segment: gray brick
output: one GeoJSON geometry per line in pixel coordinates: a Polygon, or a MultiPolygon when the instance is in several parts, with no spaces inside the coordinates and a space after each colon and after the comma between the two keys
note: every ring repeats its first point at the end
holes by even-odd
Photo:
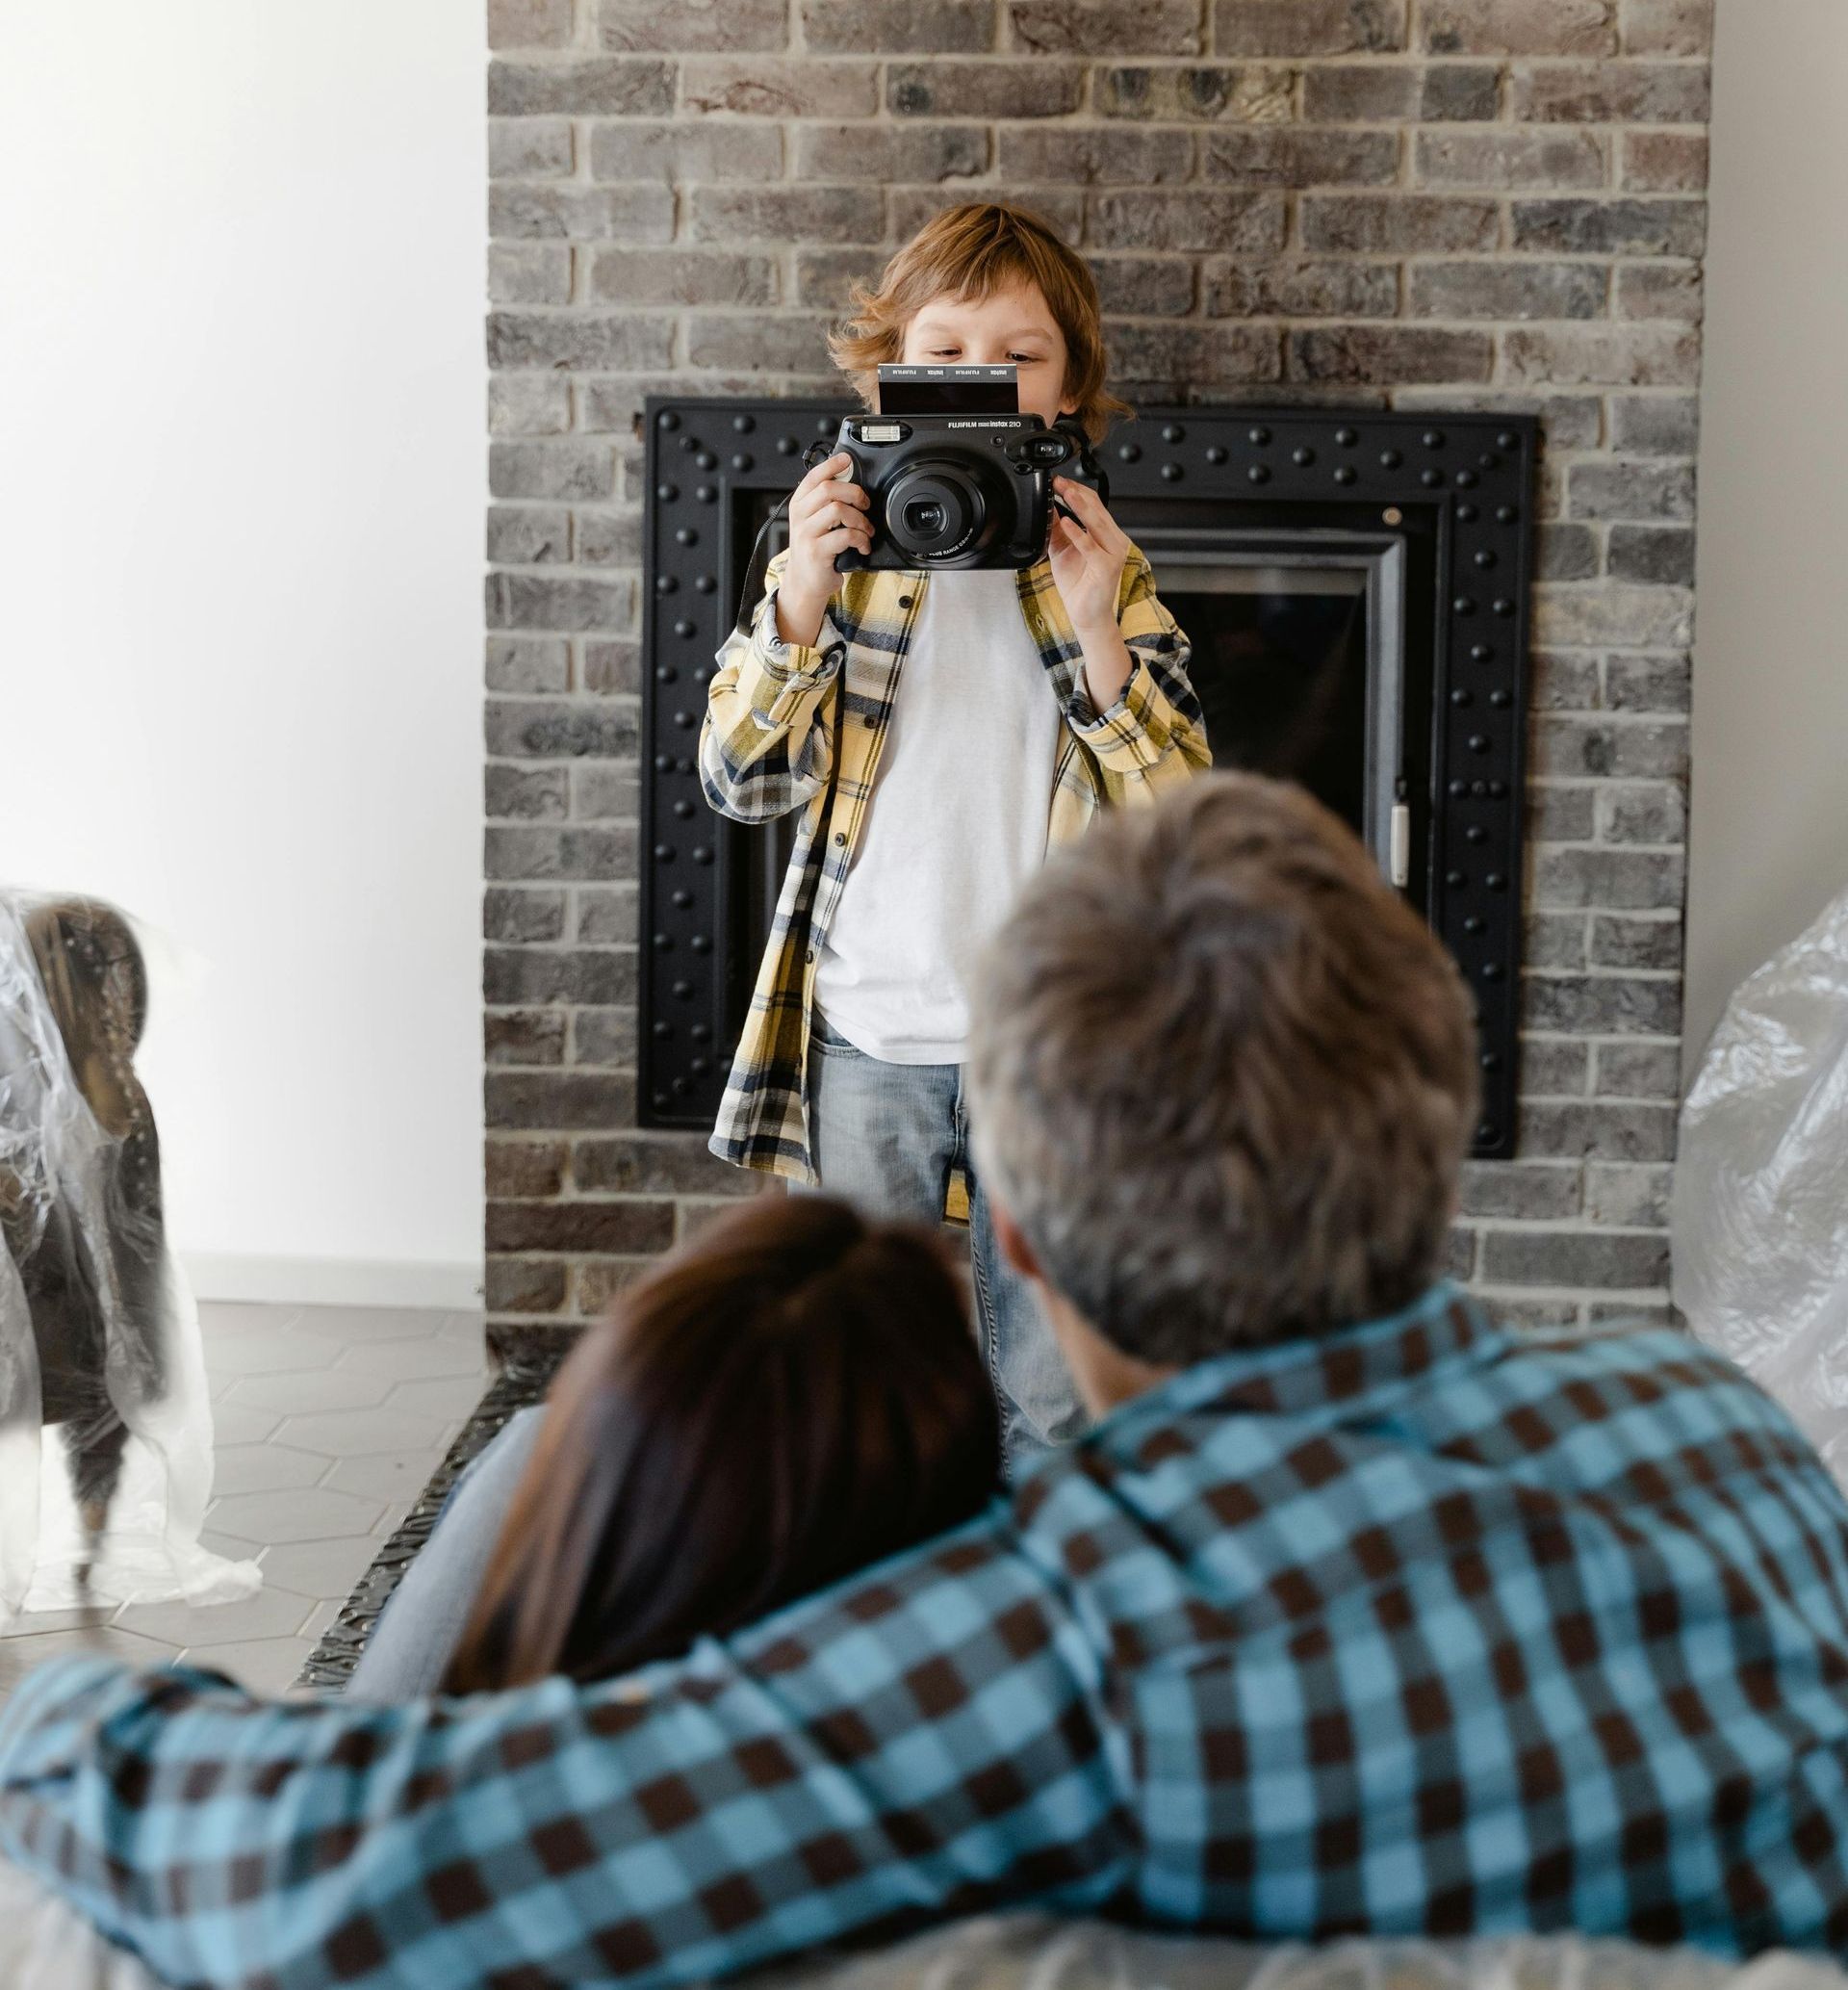
{"type": "Polygon", "coordinates": [[[1423,46],[1433,53],[1448,55],[1615,55],[1618,49],[1617,0],[1426,0],[1421,17],[1423,46]]]}
{"type": "Polygon", "coordinates": [[[569,646],[564,640],[493,636],[487,640],[485,681],[489,691],[512,693],[558,692],[568,688],[570,664],[569,646]]]}
{"type": "Polygon", "coordinates": [[[489,948],[483,954],[483,998],[488,1004],[572,1002],[605,1004],[634,999],[637,960],[632,949],[489,948]]]}
{"type": "Polygon", "coordinates": [[[638,770],[633,763],[592,761],[577,762],[570,770],[571,814],[575,820],[637,820],[640,793],[638,770]]]}
{"type": "Polygon", "coordinates": [[[1418,327],[1353,325],[1291,331],[1286,336],[1287,375],[1295,380],[1393,384],[1410,380],[1434,381],[1484,380],[1490,377],[1495,358],[1491,334],[1418,327]]]}
{"type": "Polygon", "coordinates": [[[1524,1154],[1653,1163],[1669,1159],[1673,1153],[1677,1118],[1674,1106],[1645,1102],[1536,1102],[1523,1108],[1521,1141],[1524,1154]]]}
{"type": "Polygon", "coordinates": [[[1294,116],[1295,69],[1267,65],[1145,65],[1101,66],[1093,74],[1092,98],[1095,111],[1105,117],[1191,122],[1232,121],[1261,123],[1287,121],[1294,116]]]}
{"type": "Polygon", "coordinates": [[[698,312],[689,314],[686,323],[686,353],[689,364],[698,367],[777,372],[822,372],[830,363],[827,344],[828,319],[791,314],[698,312]]]}
{"type": "Polygon", "coordinates": [[[1537,1163],[1519,1161],[1466,1162],[1461,1180],[1461,1211],[1468,1217],[1554,1219],[1577,1216],[1580,1209],[1580,1166],[1576,1163],[1537,1163]]]}
{"type": "Polygon", "coordinates": [[[1213,190],[1179,192],[1093,193],[1089,197],[1087,239],[1089,246],[1110,248],[1252,253],[1274,252],[1283,246],[1286,222],[1286,199],[1277,193],[1213,190]]]}
{"type": "Polygon", "coordinates": [[[488,46],[492,49],[529,47],[560,47],[569,45],[573,35],[573,0],[488,0],[487,14],[488,46]]]}
{"type": "Polygon", "coordinates": [[[575,169],[573,127],[567,118],[489,119],[489,167],[491,178],[538,178],[568,177],[575,169]]]}
{"type": "Polygon", "coordinates": [[[1047,57],[1015,61],[966,61],[950,58],[929,63],[893,63],[886,69],[886,102],[892,114],[902,116],[1038,117],[1068,115],[1078,108],[1082,97],[1085,70],[1082,63],[1047,57]]]}
{"type": "Polygon", "coordinates": [[[1609,1162],[1592,1162],[1585,1169],[1585,1212],[1594,1224],[1608,1224],[1624,1229],[1667,1229],[1669,1226],[1669,1201],[1675,1189],[1675,1170],[1661,1166],[1623,1166],[1609,1162]]]}
{"type": "MultiPolygon", "coordinates": [[[[934,215],[980,195],[966,186],[951,183],[940,186],[892,189],[887,193],[885,239],[889,244],[907,243],[934,215]]],[[[1082,240],[1085,194],[1080,188],[1021,186],[1006,190],[1010,202],[1035,214],[1065,241],[1075,246],[1082,240]]]]}
{"type": "Polygon", "coordinates": [[[1621,326],[1522,327],[1509,332],[1503,344],[1503,367],[1508,380],[1556,385],[1577,383],[1607,385],[1688,385],[1699,378],[1700,344],[1698,333],[1670,326],[1644,323],[1621,326]]]}
{"type": "Polygon", "coordinates": [[[488,577],[485,592],[487,617],[490,628],[575,633],[597,630],[616,630],[633,626],[636,588],[632,580],[496,572],[488,577]]]}
{"type": "Polygon", "coordinates": [[[486,1011],[483,1020],[483,1059],[489,1066],[539,1067],[561,1065],[564,1061],[565,1013],[555,1008],[486,1011]]]}
{"type": "Polygon", "coordinates": [[[1615,316],[1630,321],[1660,320],[1685,323],[1700,323],[1704,317],[1704,274],[1699,265],[1645,264],[1620,267],[1617,272],[1615,316]]]}
{"type": "Polygon", "coordinates": [[[1676,1035],[1681,1023],[1681,990],[1674,978],[1640,979],[1596,974],[1581,977],[1567,975],[1531,975],[1524,977],[1524,1025],[1538,1031],[1613,1035],[1676,1035]]]}
{"type": "Polygon", "coordinates": [[[1532,900],[1537,908],[1644,908],[1680,907],[1684,884],[1684,865],[1680,854],[1612,848],[1588,848],[1573,845],[1543,848],[1535,853],[1532,900]]]}
{"type": "Polygon", "coordinates": [[[571,427],[570,385],[566,379],[540,375],[507,375],[491,377],[489,384],[489,427],[495,437],[563,434],[571,427]]]}
{"type": "Polygon", "coordinates": [[[1527,1035],[1522,1038],[1520,1072],[1523,1098],[1582,1098],[1588,1089],[1590,1061],[1588,1045],[1569,1038],[1527,1035]]]}
{"type": "Polygon", "coordinates": [[[571,513],[565,508],[531,505],[500,506],[490,506],[487,518],[486,557],[491,564],[528,564],[568,563],[571,556],[571,513]]]}
{"type": "Polygon", "coordinates": [[[572,296],[572,249],[563,244],[491,244],[488,255],[488,295],[495,303],[567,303],[572,296]]]}
{"type": "Polygon", "coordinates": [[[1234,56],[1291,57],[1386,52],[1405,47],[1406,0],[1213,0],[1214,46],[1219,53],[1234,56]]]}
{"type": "Polygon", "coordinates": [[[805,47],[816,53],[982,53],[993,47],[995,21],[993,0],[932,0],[929,6],[916,6],[912,0],[800,0],[805,47]]]}
{"type": "Polygon", "coordinates": [[[1098,285],[1101,306],[1106,318],[1119,315],[1147,316],[1186,316],[1194,305],[1194,262],[1185,257],[1098,256],[1088,259],[1098,285]]]}
{"type": "Polygon", "coordinates": [[[1478,1233],[1471,1227],[1461,1224],[1452,1226],[1449,1233],[1442,1270],[1445,1276],[1461,1282],[1470,1280],[1475,1275],[1478,1233]]]}
{"type": "Polygon", "coordinates": [[[640,687],[639,644],[632,639],[615,640],[585,641],[583,648],[582,687],[587,692],[597,694],[638,694],[640,687]]]}
{"type": "Polygon", "coordinates": [[[1234,383],[1275,379],[1278,366],[1276,335],[1241,324],[1136,324],[1117,325],[1113,334],[1112,349],[1116,371],[1125,380],[1234,383]]]}
{"type": "Polygon", "coordinates": [[[1629,453],[1692,456],[1697,452],[1699,439],[1699,401],[1692,393],[1676,395],[1612,396],[1610,405],[1612,448],[1629,453]]]}
{"type": "Polygon", "coordinates": [[[575,1309],[582,1317],[600,1316],[610,1306],[618,1295],[654,1268],[654,1260],[643,1258],[623,1259],[605,1258],[580,1267],[577,1273],[575,1309]]]}
{"type": "Polygon", "coordinates": [[[1574,463],[1569,470],[1568,502],[1572,516],[1592,519],[1687,521],[1693,519],[1695,508],[1695,478],[1693,465],[1625,461],[1600,461],[1574,463]]]}
{"type": "Polygon", "coordinates": [[[1587,1309],[1594,1330],[1639,1331],[1656,1329],[1671,1329],[1677,1331],[1685,1331],[1685,1324],[1671,1303],[1647,1304],[1640,1300],[1626,1299],[1591,1304],[1587,1309]]]}
{"type": "Polygon", "coordinates": [[[578,1188],[590,1194],[738,1196],[754,1193],[757,1184],[750,1173],[711,1156],[699,1137],[665,1134],[639,1134],[624,1137],[576,1142],[572,1153],[572,1175],[578,1188]]]}
{"type": "Polygon", "coordinates": [[[1558,581],[1594,579],[1600,570],[1601,550],[1597,533],[1589,525],[1550,523],[1541,527],[1537,535],[1536,572],[1541,580],[1558,581]]]}
{"type": "Polygon", "coordinates": [[[1429,130],[1419,133],[1414,156],[1417,180],[1434,187],[1484,189],[1562,189],[1603,187],[1607,175],[1607,142],[1602,134],[1592,132],[1493,129],[1429,130]]]}
{"type": "Polygon", "coordinates": [[[1624,581],[1656,582],[1691,587],[1695,579],[1695,534],[1689,530],[1619,524],[1611,530],[1609,549],[1609,566],[1613,577],[1624,581]]]}
{"type": "Polygon", "coordinates": [[[509,61],[491,62],[488,78],[488,110],[495,116],[521,116],[542,114],[666,116],[674,112],[675,67],[671,62],[638,58],[603,58],[560,63],[523,64],[509,61]]]}
{"type": "Polygon", "coordinates": [[[1675,1099],[1681,1098],[1681,1045],[1674,1043],[1610,1043],[1597,1046],[1593,1089],[1600,1097],[1655,1099],[1675,1099]]]}
{"type": "Polygon", "coordinates": [[[590,133],[590,166],[594,180],[636,182],[657,179],[686,183],[743,181],[757,183],[782,177],[783,159],[783,132],[775,125],[681,120],[671,123],[619,122],[594,124],[590,133]]]}
{"type": "MultiPolygon", "coordinates": [[[[564,441],[494,443],[489,452],[490,490],[497,498],[591,500],[613,494],[616,461],[607,442],[570,440],[564,441]]],[[[558,535],[561,542],[569,541],[562,530],[558,535]]]]}
{"type": "Polygon", "coordinates": [[[1467,261],[1414,264],[1408,271],[1408,313],[1419,318],[1506,320],[1584,320],[1604,315],[1608,278],[1604,265],[1583,263],[1467,261]]]}
{"type": "Polygon", "coordinates": [[[641,306],[685,303],[717,303],[752,306],[778,303],[781,272],[776,259],[769,255],[700,250],[680,247],[654,250],[615,246],[595,251],[590,271],[590,294],[597,300],[641,306]]]}
{"type": "Polygon", "coordinates": [[[682,108],[690,114],[732,113],[776,118],[818,116],[839,118],[873,115],[878,103],[878,65],[868,62],[693,56],[681,63],[682,108]]]}
{"type": "Polygon", "coordinates": [[[1603,914],[1592,918],[1589,957],[1594,967],[1668,971],[1678,970],[1682,965],[1682,936],[1679,910],[1667,917],[1649,919],[1617,917],[1603,914]]]}
{"type": "Polygon", "coordinates": [[[1576,1300],[1563,1297],[1525,1298],[1517,1294],[1477,1290],[1477,1295],[1493,1321],[1511,1333],[1549,1338],[1564,1335],[1575,1335],[1582,1331],[1581,1307],[1576,1300]]]}
{"type": "Polygon", "coordinates": [[[1534,723],[1532,767],[1536,774],[1574,777],[1606,777],[1680,781],[1685,779],[1688,762],[1688,730],[1685,724],[1667,719],[1656,721],[1545,715],[1534,723]]]}
{"type": "Polygon", "coordinates": [[[997,173],[1004,184],[1040,181],[1079,185],[1105,184],[1154,185],[1188,179],[1194,167],[1194,140],[1191,132],[1128,126],[1049,127],[1001,127],[998,133],[997,173]]]}
{"type": "Polygon", "coordinates": [[[1244,257],[1211,258],[1201,266],[1204,309],[1211,316],[1313,318],[1390,318],[1398,312],[1399,273],[1397,265],[1323,259],[1279,264],[1253,262],[1244,257]]]}
{"type": "Polygon", "coordinates": [[[614,886],[605,888],[582,888],[576,893],[577,913],[576,940],[594,944],[636,944],[638,932],[638,897],[635,886],[614,886]]]}
{"type": "Polygon", "coordinates": [[[1596,587],[1543,587],[1535,590],[1534,634],[1538,641],[1577,649],[1612,642],[1626,649],[1681,649],[1693,639],[1693,599],[1684,588],[1606,585],[1596,587]]]}
{"type": "Polygon", "coordinates": [[[675,200],[666,187],[650,183],[588,187],[545,183],[510,182],[495,184],[490,191],[490,234],[497,238],[538,238],[578,241],[608,237],[633,243],[665,242],[673,236],[675,200]]]}
{"type": "Polygon", "coordinates": [[[787,0],[726,0],[724,5],[700,6],[684,4],[684,0],[598,0],[598,36],[601,45],[609,50],[779,50],[788,42],[787,0]]]}
{"type": "Polygon", "coordinates": [[[485,1305],[492,1311],[522,1314],[548,1314],[559,1312],[566,1302],[567,1267],[555,1260],[538,1260],[496,1254],[485,1260],[485,1305]]]}
{"type": "MultiPolygon", "coordinates": [[[[1527,912],[1523,920],[1523,961],[1528,969],[1583,969],[1586,965],[1586,917],[1580,912],[1527,912]]],[[[1553,1090],[1553,1085],[1539,1086],[1530,1072],[1524,1074],[1524,1088],[1528,1091],[1553,1090]]],[[[1579,1082],[1567,1089],[1583,1091],[1583,1071],[1579,1071],[1579,1082]]]]}
{"type": "Polygon", "coordinates": [[[483,901],[483,938],[505,943],[540,943],[563,939],[566,900],[563,891],[530,891],[497,887],[486,889],[483,901]]]}
{"type": "Polygon", "coordinates": [[[1538,841],[1564,842],[1589,841],[1594,834],[1595,814],[1592,795],[1586,787],[1538,781],[1530,783],[1527,796],[1529,836],[1538,841]]]}
{"type": "MultiPolygon", "coordinates": [[[[1599,663],[1597,658],[1548,651],[1535,651],[1529,661],[1529,700],[1534,711],[1588,711],[1597,709],[1601,703],[1599,663]]],[[[1546,531],[1570,530],[1589,531],[1589,528],[1550,527],[1546,531]]]]}
{"type": "Polygon", "coordinates": [[[1604,665],[1605,702],[1612,711],[1685,713],[1690,706],[1690,660],[1685,655],[1666,657],[1610,657],[1604,665]]]}
{"type": "Polygon", "coordinates": [[[1605,842],[1678,845],[1685,841],[1687,819],[1683,790],[1668,782],[1630,785],[1602,785],[1598,791],[1599,838],[1605,842]]]}
{"type": "Polygon", "coordinates": [[[568,1060],[572,1065],[627,1070],[634,1068],[636,1047],[636,1016],[633,1007],[579,1007],[572,1009],[568,1060]]]}
{"type": "Polygon", "coordinates": [[[492,701],[486,711],[486,733],[489,753],[501,758],[571,759],[585,756],[632,760],[638,751],[638,708],[631,702],[607,699],[519,701],[504,699],[492,701]]]}
{"type": "Polygon", "coordinates": [[[539,1198],[558,1194],[562,1188],[568,1150],[564,1141],[548,1140],[490,1139],[484,1145],[486,1187],[490,1195],[499,1198],[539,1198]]]}
{"type": "Polygon", "coordinates": [[[1293,188],[1390,184],[1398,178],[1399,143],[1398,133],[1365,130],[1336,130],[1295,127],[1252,126],[1210,130],[1201,140],[1201,177],[1207,181],[1293,188]]]}
{"type": "Polygon", "coordinates": [[[672,352],[673,318],[582,312],[555,313],[496,311],[488,319],[488,357],[492,367],[619,371],[666,366],[672,352]]]}
{"type": "Polygon", "coordinates": [[[1110,56],[1129,47],[1143,55],[1197,55],[1201,50],[1199,0],[1010,0],[1003,13],[1008,23],[1008,43],[1013,49],[1045,55],[1110,56]]]}
{"type": "Polygon", "coordinates": [[[634,509],[583,509],[577,512],[575,524],[575,548],[577,562],[589,568],[632,567],[641,565],[641,515],[634,509]]]}
{"type": "Polygon", "coordinates": [[[1310,195],[1302,200],[1300,222],[1303,246],[1310,250],[1372,253],[1441,253],[1494,248],[1500,236],[1500,210],[1493,198],[1401,195],[1310,195]]]}
{"type": "Polygon", "coordinates": [[[490,827],[484,840],[485,875],[494,880],[541,882],[584,880],[597,882],[634,878],[636,871],[636,834],[632,825],[603,829],[512,827],[490,827]]]}
{"type": "Polygon", "coordinates": [[[493,1127],[510,1126],[550,1130],[612,1129],[634,1124],[634,1091],[632,1078],[599,1073],[493,1073],[488,1075],[485,1087],[487,1124],[493,1127]]]}
{"type": "Polygon", "coordinates": [[[489,1202],[487,1213],[487,1250],[498,1253],[533,1252],[646,1252],[665,1250],[673,1239],[673,1204],[666,1201],[595,1201],[537,1202],[489,1202]]]}
{"type": "Polygon", "coordinates": [[[806,249],[797,253],[793,303],[802,308],[843,312],[848,308],[850,286],[857,281],[872,288],[887,258],[882,248],[850,248],[846,249],[806,249]]]}
{"type": "MultiPolygon", "coordinates": [[[[649,375],[603,375],[579,382],[577,392],[578,430],[588,433],[608,433],[616,437],[632,438],[640,432],[644,400],[651,394],[684,394],[689,386],[683,374],[671,371],[649,375]]],[[[612,444],[621,455],[622,443],[612,444]]]]}
{"type": "Polygon", "coordinates": [[[1445,121],[1493,121],[1499,109],[1500,72],[1496,66],[1450,64],[1429,66],[1368,64],[1318,64],[1306,69],[1303,78],[1303,116],[1307,121],[1336,123],[1383,122],[1419,124],[1445,121]]]}
{"type": "Polygon", "coordinates": [[[795,131],[795,176],[800,179],[843,182],[939,181],[980,175],[988,169],[988,129],[979,124],[921,125],[915,126],[877,123],[799,125],[795,131]]]}
{"type": "Polygon", "coordinates": [[[690,192],[690,233],[695,240],[758,243],[765,241],[816,244],[876,243],[883,237],[885,202],[877,187],[807,185],[791,187],[729,188],[696,187],[690,192]]]}
{"type": "Polygon", "coordinates": [[[1702,200],[1560,198],[1515,201],[1511,211],[1513,247],[1522,251],[1698,257],[1705,247],[1707,208],[1702,200]]]}
{"type": "Polygon", "coordinates": [[[1678,57],[1696,57],[1710,54],[1713,41],[1714,0],[1623,0],[1623,46],[1629,54],[1678,57]]]}
{"type": "Polygon", "coordinates": [[[1647,1288],[1664,1285],[1668,1275],[1668,1240],[1665,1235],[1647,1233],[1613,1235],[1567,1231],[1547,1234],[1489,1230],[1483,1237],[1482,1275],[1485,1279],[1515,1284],[1647,1288]]]}
{"type": "Polygon", "coordinates": [[[1621,135],[1622,184],[1628,191],[1667,193],[1702,193],[1708,184],[1708,142],[1706,134],[1676,131],[1628,131],[1621,135]]]}
{"type": "Polygon", "coordinates": [[[1683,64],[1658,64],[1623,60],[1618,62],[1540,64],[1517,71],[1512,79],[1510,107],[1513,117],[1523,121],[1626,122],[1656,124],[1704,124],[1711,103],[1706,66],[1683,64]]]}

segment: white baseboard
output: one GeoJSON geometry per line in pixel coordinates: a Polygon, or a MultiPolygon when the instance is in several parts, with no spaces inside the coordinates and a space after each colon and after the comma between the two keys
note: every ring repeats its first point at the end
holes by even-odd
{"type": "Polygon", "coordinates": [[[477,1311],[482,1305],[482,1276],[478,1266],[465,1263],[268,1256],[197,1253],[183,1254],[182,1260],[195,1298],[206,1301],[396,1307],[439,1307],[449,1310],[477,1311]]]}

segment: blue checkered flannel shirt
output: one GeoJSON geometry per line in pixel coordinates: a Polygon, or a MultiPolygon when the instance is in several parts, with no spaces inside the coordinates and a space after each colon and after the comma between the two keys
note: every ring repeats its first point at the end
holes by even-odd
{"type": "Polygon", "coordinates": [[[505,1693],[384,1709],[257,1702],[212,1675],[66,1659],[31,1675],[0,1720],[0,1851],[31,1868],[172,1982],[290,1990],[680,1984],[837,1939],[886,1937],[928,1919],[1022,1901],[1262,1937],[1572,1928],[1746,1953],[1777,1944],[1848,1950],[1848,1504],[1786,1416],[1722,1358],[1668,1330],[1538,1343],[1500,1332],[1443,1285],[1408,1312],[1324,1338],[1224,1356],[1128,1405],[974,1523],[680,1660],[588,1690],[558,1679],[505,1693]]]}

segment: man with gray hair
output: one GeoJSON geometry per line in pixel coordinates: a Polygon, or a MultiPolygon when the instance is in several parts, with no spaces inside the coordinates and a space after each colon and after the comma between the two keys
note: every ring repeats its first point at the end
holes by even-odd
{"type": "Polygon", "coordinates": [[[1344,827],[1297,790],[1219,776],[1107,820],[1033,881],[986,969],[971,1057],[982,1161],[1014,1263],[1037,1281],[1096,1426],[967,1525],[732,1636],[617,1682],[549,1682],[456,1702],[268,1708],[213,1676],[67,1660],[30,1677],[0,1722],[0,1853],[30,1867],[174,1981],[268,1985],[685,1984],[822,1943],[1015,1901],[1263,1938],[1573,1929],[1748,1953],[1772,1946],[1848,1949],[1848,1504],[1787,1417],[1723,1359],[1667,1330],[1550,1339],[1507,1335],[1438,1274],[1475,1094],[1469,998],[1445,953],[1344,827]]]}

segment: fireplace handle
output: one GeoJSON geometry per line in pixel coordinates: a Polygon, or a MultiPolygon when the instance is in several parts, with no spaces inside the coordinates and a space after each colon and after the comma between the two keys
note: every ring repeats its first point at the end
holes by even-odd
{"type": "Polygon", "coordinates": [[[1410,872],[1411,809],[1402,801],[1394,804],[1390,814],[1389,856],[1390,880],[1394,888],[1403,890],[1408,885],[1410,872]]]}

